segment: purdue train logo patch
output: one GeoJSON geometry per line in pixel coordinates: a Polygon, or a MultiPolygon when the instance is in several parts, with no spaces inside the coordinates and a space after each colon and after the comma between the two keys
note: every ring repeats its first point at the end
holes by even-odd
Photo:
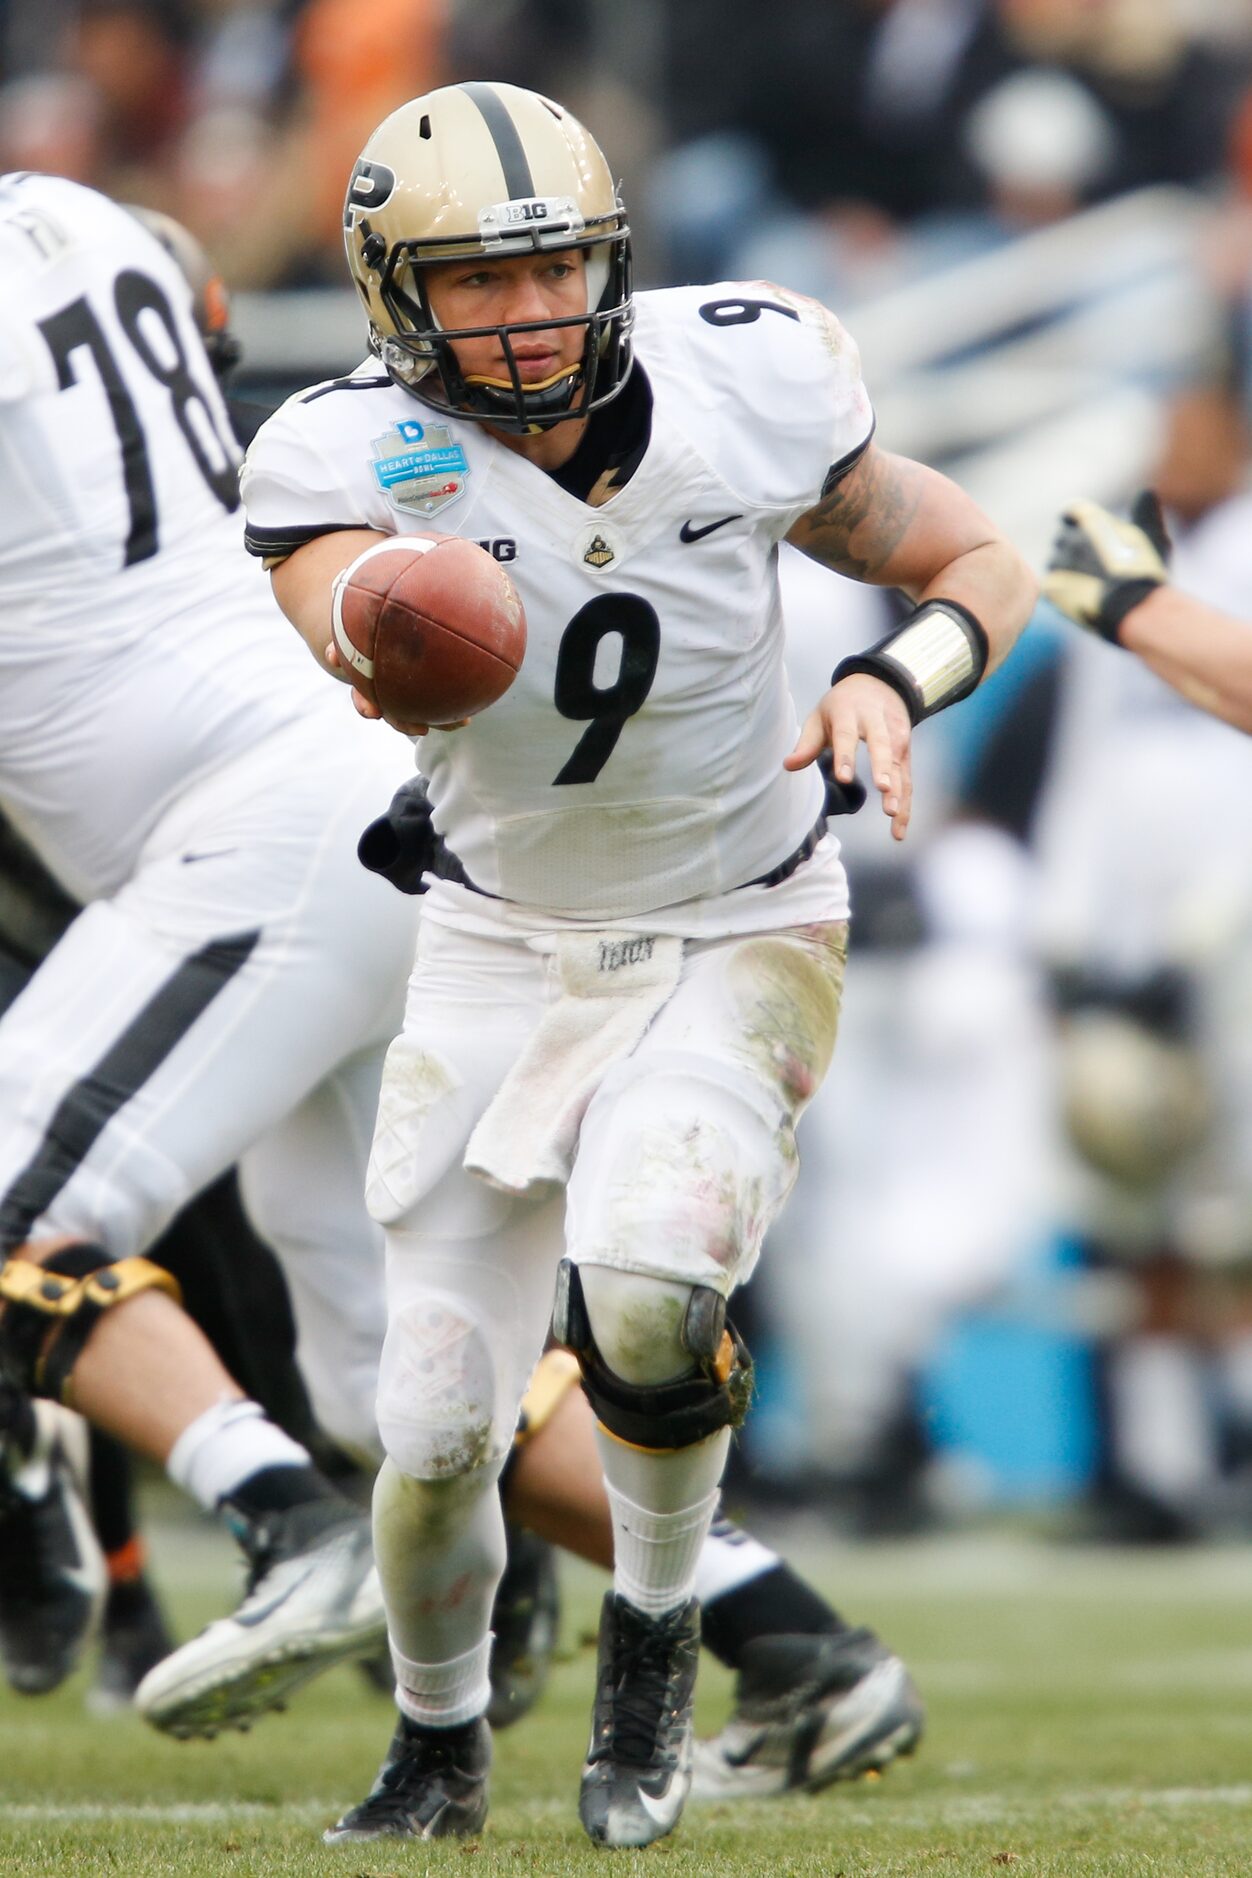
{"type": "Polygon", "coordinates": [[[602,534],[596,533],[584,550],[583,559],[585,563],[598,569],[605,567],[613,562],[616,557],[615,551],[602,534]]]}
{"type": "Polygon", "coordinates": [[[373,440],[374,461],[371,466],[376,482],[393,507],[428,519],[443,510],[464,495],[469,468],[463,448],[452,441],[448,425],[407,420],[399,420],[385,435],[373,440]]]}

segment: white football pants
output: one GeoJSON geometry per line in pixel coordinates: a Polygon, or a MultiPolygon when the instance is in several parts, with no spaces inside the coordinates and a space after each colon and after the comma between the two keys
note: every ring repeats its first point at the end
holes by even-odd
{"type": "Polygon", "coordinates": [[[113,898],[86,908],[0,1021],[0,1228],[6,1245],[57,1232],[95,1238],[118,1257],[145,1250],[188,1199],[237,1161],[249,1213],[282,1262],[292,1297],[301,1363],[316,1415],[330,1433],[350,1447],[377,1453],[373,1400],[383,1325],[381,1236],[363,1209],[364,1176],[385,1046],[399,1025],[420,905],[361,868],[356,839],[412,768],[409,746],[382,727],[358,725],[345,701],[344,734],[327,736],[327,718],[290,728],[190,789],[157,823],[134,875],[113,898]]]}

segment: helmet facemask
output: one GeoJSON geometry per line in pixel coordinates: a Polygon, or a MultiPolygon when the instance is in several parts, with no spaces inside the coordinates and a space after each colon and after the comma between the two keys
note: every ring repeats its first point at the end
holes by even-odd
{"type": "MultiPolygon", "coordinates": [[[[510,233],[500,240],[467,238],[463,243],[400,240],[392,246],[377,291],[393,327],[392,333],[373,332],[372,344],[390,375],[414,396],[441,414],[486,423],[506,432],[532,434],[601,409],[620,391],[630,367],[633,316],[629,230],[621,207],[593,235],[550,224],[524,237],[510,233]],[[461,258],[504,258],[532,252],[557,252],[578,248],[587,255],[588,310],[584,313],[508,324],[449,329],[442,328],[430,303],[425,277],[430,266],[461,258]],[[581,360],[540,384],[524,382],[513,347],[514,338],[576,326],[587,330],[581,360]],[[457,340],[496,337],[509,373],[505,380],[464,374],[454,350],[457,340]]],[[[514,211],[527,205],[504,204],[501,210],[514,211]]]]}

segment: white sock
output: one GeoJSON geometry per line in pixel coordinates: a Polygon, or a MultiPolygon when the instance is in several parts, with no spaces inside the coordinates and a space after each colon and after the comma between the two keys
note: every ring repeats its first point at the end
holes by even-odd
{"type": "Polygon", "coordinates": [[[211,1512],[252,1474],[271,1466],[312,1466],[308,1452],[267,1418],[259,1404],[249,1400],[228,1399],[215,1405],[192,1422],[177,1439],[165,1464],[171,1479],[211,1512]]]}
{"type": "Polygon", "coordinates": [[[729,1443],[729,1429],[683,1449],[663,1451],[640,1450],[617,1440],[598,1426],[597,1433],[614,1526],[614,1587],[620,1596],[648,1615],[660,1615],[687,1602],[693,1596],[698,1560],[718,1504],[718,1489],[729,1443]]]}
{"type": "Polygon", "coordinates": [[[615,1551],[614,1588],[621,1597],[648,1616],[658,1616],[685,1604],[693,1596],[698,1558],[717,1504],[717,1491],[689,1507],[673,1513],[657,1514],[648,1512],[611,1487],[607,1487],[613,1518],[615,1551]]]}
{"type": "Polygon", "coordinates": [[[470,1722],[485,1712],[490,1696],[489,1665],[492,1638],[491,1633],[465,1653],[444,1663],[428,1664],[411,1661],[392,1646],[392,1659],[397,1678],[396,1699],[401,1712],[419,1725],[452,1728],[470,1722]]]}
{"type": "Polygon", "coordinates": [[[720,1514],[715,1517],[697,1561],[694,1586],[695,1596],[703,1607],[779,1565],[779,1555],[720,1514]]]}
{"type": "MultiPolygon", "coordinates": [[[[374,1550],[387,1612],[389,1635],[396,1664],[408,1663],[427,1680],[409,1683],[398,1667],[402,1687],[427,1710],[445,1701],[457,1713],[439,1717],[444,1726],[485,1708],[486,1669],[474,1683],[468,1668],[446,1688],[438,1680],[487,1650],[492,1604],[506,1558],[505,1530],[497,1483],[501,1464],[490,1463],[456,1479],[439,1482],[414,1481],[385,1459],[376,1480],[373,1499],[374,1550]],[[461,1715],[471,1684],[481,1698],[477,1708],[461,1715]]],[[[405,1707],[415,1721],[434,1719],[405,1707]]]]}

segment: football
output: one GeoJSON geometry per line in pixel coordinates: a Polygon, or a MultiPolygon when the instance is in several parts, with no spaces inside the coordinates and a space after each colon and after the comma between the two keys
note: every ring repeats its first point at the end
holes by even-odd
{"type": "Polygon", "coordinates": [[[335,584],[332,607],[333,640],[355,687],[397,728],[450,726],[482,711],[506,693],[521,666],[526,644],[526,622],[521,600],[505,569],[477,543],[454,536],[432,533],[398,537],[369,548],[342,572],[335,584]]]}

